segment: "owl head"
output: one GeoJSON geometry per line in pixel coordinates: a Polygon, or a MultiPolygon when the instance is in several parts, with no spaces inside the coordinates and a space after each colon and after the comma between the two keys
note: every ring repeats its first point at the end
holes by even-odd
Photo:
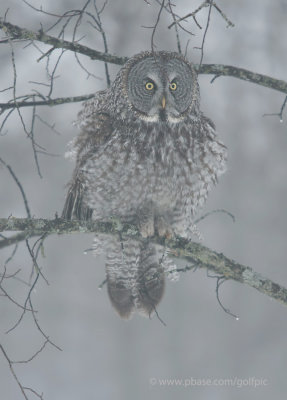
{"type": "Polygon", "coordinates": [[[176,123],[185,119],[187,115],[196,115],[199,111],[199,90],[196,71],[190,62],[188,62],[181,54],[170,52],[161,51],[159,52],[143,52],[129,59],[120,72],[121,91],[124,98],[128,105],[131,112],[135,114],[138,119],[150,122],[176,123]]]}

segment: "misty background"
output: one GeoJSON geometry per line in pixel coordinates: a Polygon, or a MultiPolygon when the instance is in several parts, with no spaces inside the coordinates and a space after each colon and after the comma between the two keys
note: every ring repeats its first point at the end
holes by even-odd
{"type": "MultiPolygon", "coordinates": [[[[232,281],[225,282],[219,293],[223,305],[239,316],[239,321],[223,312],[215,297],[216,280],[208,277],[205,270],[184,273],[176,284],[168,281],[164,297],[157,310],[166,327],[155,316],[151,320],[135,315],[131,321],[122,321],[111,307],[105,287],[99,292],[98,287],[105,277],[103,259],[83,252],[92,245],[93,235],[75,234],[48,237],[45,241],[44,254],[38,260],[49,286],[41,278],[31,296],[42,330],[64,351],[59,351],[48,345],[31,363],[14,365],[21,383],[43,393],[45,400],[108,399],[156,399],[193,398],[201,400],[281,399],[286,392],[287,348],[286,342],[287,308],[251,288],[232,281]],[[158,379],[226,379],[235,377],[242,379],[254,378],[267,380],[267,386],[233,386],[161,386],[158,379]]],[[[229,150],[228,170],[211,193],[205,206],[198,214],[217,209],[225,209],[236,217],[235,223],[225,214],[215,213],[197,225],[204,237],[203,244],[245,265],[286,287],[287,191],[287,109],[283,115],[283,123],[276,117],[262,114],[279,112],[285,96],[281,93],[230,77],[220,77],[210,84],[211,76],[199,75],[202,111],[215,122],[219,136],[229,150]]],[[[214,63],[238,66],[286,81],[287,50],[286,37],[287,1],[249,0],[236,1],[218,0],[217,4],[234,24],[234,28],[226,28],[226,21],[213,9],[205,43],[203,63],[214,63]]],[[[16,111],[8,121],[0,137],[0,156],[13,168],[27,195],[32,215],[36,218],[54,218],[56,212],[61,213],[66,193],[66,186],[75,165],[64,158],[67,143],[79,133],[72,123],[81,107],[80,102],[53,107],[38,108],[37,112],[42,119],[56,126],[57,134],[36,118],[35,139],[48,152],[57,156],[38,155],[43,179],[38,176],[30,140],[26,136],[16,111]]],[[[151,30],[142,27],[155,24],[159,8],[152,0],[150,6],[143,0],[109,0],[102,15],[102,22],[107,36],[110,54],[130,56],[150,48],[151,30]]],[[[22,311],[6,298],[0,297],[0,341],[13,361],[29,359],[44,342],[29,313],[17,328],[9,334],[4,334],[17,320],[22,311]]],[[[66,51],[61,59],[54,84],[53,98],[88,94],[106,88],[104,64],[79,55],[81,62],[100,79],[90,78],[79,66],[72,52],[66,51]]],[[[40,53],[32,46],[25,48],[26,42],[14,43],[18,95],[30,93],[33,88],[48,93],[46,88],[29,82],[47,82],[45,58],[37,63],[40,53]]],[[[45,29],[53,23],[53,18],[32,10],[22,0],[9,0],[0,4],[2,18],[8,7],[7,21],[32,30],[45,29]]],[[[27,217],[19,189],[6,169],[0,167],[0,217],[27,217]]],[[[185,25],[195,36],[181,32],[182,48],[190,38],[187,57],[195,63],[199,63],[201,52],[193,47],[200,46],[209,11],[206,7],[196,16],[203,29],[199,29],[191,18],[185,25]]],[[[0,354],[0,399],[21,399],[22,395],[9,369],[7,362],[0,354]]],[[[171,22],[170,16],[163,11],[155,38],[157,50],[177,50],[174,31],[166,28],[171,22]]],[[[23,242],[6,268],[10,274],[21,268],[20,278],[29,280],[32,261],[23,242]]],[[[0,44],[1,73],[0,77],[1,91],[13,83],[10,45],[0,44]]],[[[82,8],[85,2],[80,0],[44,1],[31,3],[55,14],[82,8]]],[[[79,29],[77,39],[85,35],[81,43],[103,52],[102,39],[91,26],[83,25],[79,29]]],[[[27,295],[27,287],[16,280],[8,279],[4,286],[18,302],[23,303],[27,295]]],[[[201,1],[177,0],[176,12],[182,16],[196,9],[201,1]]],[[[0,252],[0,269],[11,254],[13,246],[0,252]]],[[[29,129],[32,110],[22,109],[22,113],[29,129]]],[[[11,93],[4,92],[0,95],[1,103],[11,99],[11,93]]],[[[109,65],[112,81],[120,67],[109,65]]],[[[56,49],[51,57],[51,64],[55,63],[61,51],[56,49]]],[[[66,40],[72,40],[72,31],[67,29],[66,40]]],[[[36,43],[45,52],[51,47],[36,43]]]]}

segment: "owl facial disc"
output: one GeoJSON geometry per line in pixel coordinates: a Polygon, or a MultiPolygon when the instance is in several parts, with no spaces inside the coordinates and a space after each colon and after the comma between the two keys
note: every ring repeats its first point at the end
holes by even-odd
{"type": "Polygon", "coordinates": [[[159,52],[144,58],[140,58],[130,67],[127,78],[127,93],[128,99],[132,107],[141,119],[150,122],[170,122],[175,123],[182,120],[192,104],[194,96],[193,95],[197,85],[195,73],[190,64],[181,57],[168,57],[169,53],[159,52]]]}

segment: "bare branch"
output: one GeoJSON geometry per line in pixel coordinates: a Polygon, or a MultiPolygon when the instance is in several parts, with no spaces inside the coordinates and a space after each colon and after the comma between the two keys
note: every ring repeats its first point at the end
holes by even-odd
{"type": "Polygon", "coordinates": [[[46,34],[41,30],[36,32],[28,30],[4,21],[0,19],[0,29],[4,30],[6,34],[10,36],[10,41],[20,40],[39,41],[51,45],[55,48],[60,48],[70,50],[82,54],[89,56],[91,59],[95,59],[111,63],[120,65],[127,61],[127,57],[119,57],[104,53],[87,47],[78,43],[71,42],[53,37],[46,34]]]}
{"type": "Polygon", "coordinates": [[[227,28],[229,27],[233,27],[235,26],[233,22],[230,20],[228,18],[223,12],[217,5],[214,1],[213,3],[213,7],[219,12],[222,17],[226,22],[227,24],[227,28]]]}
{"type": "MultiPolygon", "coordinates": [[[[180,54],[182,53],[180,40],[179,33],[178,25],[175,23],[175,33],[177,41],[177,45],[178,51],[180,54]]],[[[168,6],[170,14],[172,17],[174,22],[177,22],[176,21],[176,17],[174,12],[173,11],[172,5],[170,0],[168,0],[168,6]]]]}
{"type": "MultiPolygon", "coordinates": [[[[166,240],[155,236],[152,241],[169,249],[168,253],[170,256],[186,260],[192,265],[184,270],[192,269],[195,265],[200,268],[205,268],[227,279],[232,279],[238,282],[246,284],[286,305],[287,305],[287,289],[280,285],[264,277],[247,266],[242,265],[228,258],[222,254],[216,252],[198,243],[189,241],[179,237],[173,240],[166,240]]],[[[42,235],[44,232],[47,236],[51,234],[76,233],[91,233],[96,232],[100,233],[117,234],[120,232],[122,236],[131,237],[135,239],[140,239],[141,237],[135,225],[131,224],[121,224],[120,221],[113,219],[109,222],[101,222],[91,221],[87,222],[74,220],[70,221],[57,218],[53,220],[41,219],[28,219],[11,217],[7,219],[0,219],[0,232],[11,231],[23,231],[30,235],[42,235]]]]}
{"type": "Polygon", "coordinates": [[[277,113],[271,113],[263,114],[263,117],[268,116],[277,116],[279,118],[280,122],[283,122],[283,113],[287,103],[287,96],[286,96],[281,107],[280,111],[277,113]]]}
{"type": "Polygon", "coordinates": [[[9,357],[1,344],[0,345],[0,349],[2,352],[9,365],[10,370],[20,389],[23,395],[26,400],[29,400],[24,390],[24,388],[22,384],[20,382],[13,368],[12,362],[11,361],[9,357]]]}
{"type": "Polygon", "coordinates": [[[205,30],[203,36],[201,47],[199,48],[201,51],[200,65],[201,67],[204,55],[204,46],[206,37],[210,22],[211,12],[213,4],[213,0],[209,0],[211,1],[208,1],[209,5],[209,8],[207,21],[205,30]]]}
{"type": "Polygon", "coordinates": [[[154,25],[152,30],[151,41],[151,46],[152,52],[154,52],[154,48],[156,47],[154,43],[154,37],[160,20],[161,14],[165,5],[165,0],[161,0],[160,8],[158,13],[157,16],[156,21],[154,25]]]}
{"type": "MultiPolygon", "coordinates": [[[[207,7],[209,6],[209,2],[206,0],[196,9],[196,10],[191,13],[188,14],[183,17],[179,18],[178,20],[173,22],[173,23],[168,26],[169,29],[175,25],[182,21],[186,21],[189,17],[191,17],[195,18],[195,16],[203,7],[207,7]]],[[[200,28],[201,30],[201,27],[200,28]]]]}
{"type": "Polygon", "coordinates": [[[225,307],[219,297],[219,291],[220,287],[223,283],[227,281],[227,280],[228,279],[223,276],[214,275],[210,275],[208,272],[207,275],[210,278],[215,278],[216,280],[216,297],[218,302],[220,306],[223,310],[224,312],[233,317],[237,320],[239,320],[239,317],[231,312],[228,308],[225,307]]]}
{"type": "MultiPolygon", "coordinates": [[[[4,29],[8,34],[12,36],[12,40],[20,39],[29,40],[36,40],[52,45],[57,48],[63,48],[89,56],[93,60],[98,60],[114,64],[123,65],[128,59],[128,57],[120,57],[98,51],[79,44],[70,42],[46,35],[41,31],[36,32],[30,31],[0,20],[0,29],[4,29]]],[[[229,76],[244,80],[282,92],[287,94],[287,82],[270,77],[266,75],[256,73],[245,69],[227,65],[215,64],[203,64],[200,66],[196,63],[194,66],[198,74],[210,74],[218,76],[229,76]]],[[[49,100],[41,102],[36,105],[53,105],[62,104],[67,102],[82,101],[79,96],[69,98],[49,100]]],[[[18,106],[22,103],[17,102],[18,106]]],[[[87,98],[83,98],[84,101],[87,98]]],[[[1,106],[3,109],[3,103],[1,106]]],[[[10,106],[6,108],[11,108],[10,106]]]]}
{"type": "Polygon", "coordinates": [[[23,198],[24,203],[26,211],[28,218],[31,218],[31,215],[29,207],[27,198],[24,190],[22,185],[11,167],[1,158],[0,157],[0,162],[7,168],[17,185],[20,191],[23,198]]]}
{"type": "Polygon", "coordinates": [[[179,24],[179,22],[184,21],[185,21],[190,17],[192,17],[199,28],[201,29],[201,27],[198,23],[196,19],[196,15],[202,8],[210,6],[211,7],[213,6],[220,14],[222,17],[227,23],[227,27],[233,27],[235,26],[227,17],[223,12],[217,5],[213,0],[205,0],[196,10],[178,19],[168,26],[169,29],[176,24],[179,24]]]}
{"type": "Polygon", "coordinates": [[[217,209],[206,213],[200,217],[195,220],[194,223],[196,225],[201,221],[207,217],[213,214],[218,213],[223,213],[227,215],[231,218],[233,222],[235,222],[235,218],[233,214],[228,211],[227,211],[223,209],[217,209]]]}
{"type": "Polygon", "coordinates": [[[227,65],[215,64],[203,64],[200,66],[195,64],[194,66],[198,74],[213,74],[217,76],[228,76],[236,78],[257,84],[261,86],[267,87],[287,94],[287,82],[285,81],[276,79],[269,76],[253,72],[245,69],[227,65]]]}
{"type": "Polygon", "coordinates": [[[17,361],[12,361],[13,364],[19,364],[28,363],[33,360],[33,359],[37,357],[38,354],[42,352],[42,351],[49,342],[47,339],[43,342],[43,344],[29,359],[17,361]]]}
{"type": "MultiPolygon", "coordinates": [[[[81,102],[87,100],[92,99],[90,98],[94,97],[94,93],[91,94],[71,97],[57,98],[53,99],[47,98],[46,100],[38,101],[27,101],[17,102],[17,106],[20,108],[21,107],[45,106],[54,106],[67,103],[81,102]]],[[[0,107],[2,111],[8,109],[12,109],[16,108],[16,104],[13,100],[12,102],[4,103],[0,103],[0,107]]]]}
{"type": "MultiPolygon", "coordinates": [[[[32,311],[32,309],[30,309],[25,306],[23,306],[18,302],[12,298],[4,288],[2,284],[2,282],[0,285],[0,289],[3,293],[3,296],[7,297],[10,301],[18,307],[22,309],[24,311],[32,311]]],[[[5,272],[1,277],[1,281],[4,279],[8,278],[6,277],[5,276],[5,272]]]]}
{"type": "Polygon", "coordinates": [[[11,245],[16,244],[28,238],[28,237],[37,236],[39,235],[29,235],[31,234],[24,232],[26,231],[22,231],[17,234],[10,237],[9,238],[5,238],[0,241],[0,249],[11,245]]]}
{"type": "Polygon", "coordinates": [[[22,312],[16,323],[9,329],[6,332],[6,334],[10,333],[12,331],[18,326],[23,319],[24,315],[25,315],[26,311],[33,311],[33,315],[34,313],[33,307],[30,300],[30,303],[29,301],[30,307],[30,309],[27,308],[27,304],[30,299],[31,294],[35,287],[37,282],[40,275],[38,272],[34,281],[30,287],[27,297],[22,308],[22,312]]]}
{"type": "MultiPolygon", "coordinates": [[[[106,34],[103,28],[103,25],[101,19],[101,14],[105,7],[107,3],[107,0],[105,0],[101,10],[98,9],[96,2],[96,0],[94,0],[94,7],[96,12],[97,18],[97,23],[101,33],[104,46],[105,53],[107,54],[108,52],[108,46],[107,41],[106,34]]],[[[108,63],[105,62],[105,71],[106,75],[107,87],[110,87],[111,82],[110,79],[109,71],[108,67],[108,63]]]]}
{"type": "Polygon", "coordinates": [[[41,179],[42,177],[38,157],[38,152],[36,148],[36,145],[34,137],[34,131],[36,112],[36,106],[34,105],[33,107],[31,125],[30,134],[32,146],[34,157],[35,162],[38,174],[41,179]]]}

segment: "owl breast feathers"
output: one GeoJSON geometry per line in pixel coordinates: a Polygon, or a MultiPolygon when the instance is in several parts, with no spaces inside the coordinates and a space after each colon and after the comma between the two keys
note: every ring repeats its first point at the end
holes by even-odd
{"type": "MultiPolygon", "coordinates": [[[[144,52],[131,58],[119,72],[111,88],[98,92],[92,100],[86,102],[79,116],[80,136],[70,144],[69,154],[74,156],[76,163],[74,174],[70,184],[63,213],[63,218],[91,219],[106,219],[114,215],[123,220],[135,220],[143,237],[175,234],[187,237],[191,236],[195,211],[203,204],[212,185],[216,184],[218,176],[225,171],[226,155],[226,147],[217,139],[214,124],[199,111],[199,90],[196,73],[192,65],[179,54],[166,52],[144,52]]],[[[161,296],[154,295],[149,306],[135,298],[141,296],[131,289],[125,296],[124,304],[117,308],[110,293],[111,301],[122,317],[129,315],[132,309],[143,308],[149,315],[161,296]],[[120,313],[119,309],[123,306],[128,308],[120,313]]],[[[154,265],[159,262],[154,258],[148,261],[154,265]]],[[[113,283],[116,287],[120,279],[115,277],[113,283]]],[[[122,269],[118,261],[115,268],[122,269]]],[[[130,287],[134,285],[129,277],[130,287]]],[[[144,251],[139,246],[136,251],[144,251]]]]}

